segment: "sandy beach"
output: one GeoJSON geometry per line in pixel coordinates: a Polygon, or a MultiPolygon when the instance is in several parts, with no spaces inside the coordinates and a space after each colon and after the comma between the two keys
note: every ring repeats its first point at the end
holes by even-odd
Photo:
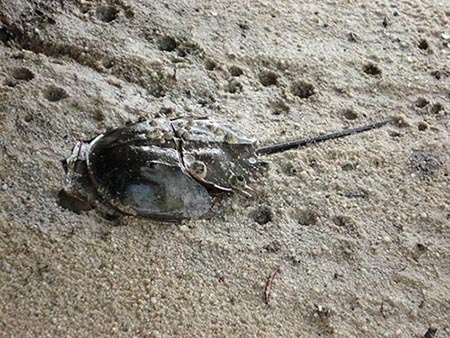
{"type": "Polygon", "coordinates": [[[0,0],[0,337],[405,337],[450,338],[450,8],[447,0],[405,1],[181,1],[0,0]],[[61,207],[56,200],[66,177],[60,161],[69,155],[75,140],[89,140],[111,128],[169,112],[178,117],[202,116],[231,127],[262,145],[314,136],[388,119],[393,121],[379,129],[262,158],[270,164],[267,171],[250,181],[251,197],[236,194],[224,199],[209,218],[188,220],[176,224],[135,217],[107,220],[94,210],[77,214],[61,207]],[[266,283],[275,270],[269,304],[265,300],[266,283]]]}

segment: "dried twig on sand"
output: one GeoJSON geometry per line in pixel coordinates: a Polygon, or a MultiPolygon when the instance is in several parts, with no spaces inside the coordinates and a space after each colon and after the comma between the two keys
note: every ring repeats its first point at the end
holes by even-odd
{"type": "Polygon", "coordinates": [[[273,281],[275,277],[280,271],[280,267],[277,267],[270,275],[267,280],[266,282],[265,291],[265,300],[266,304],[269,304],[270,298],[270,294],[272,286],[273,281]]]}

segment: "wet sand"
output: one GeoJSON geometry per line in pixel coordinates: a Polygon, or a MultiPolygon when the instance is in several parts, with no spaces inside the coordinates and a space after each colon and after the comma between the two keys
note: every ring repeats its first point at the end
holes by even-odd
{"type": "Polygon", "coordinates": [[[0,315],[0,337],[129,337],[438,337],[450,337],[450,189],[449,185],[450,39],[450,12],[446,1],[349,2],[243,1],[111,1],[103,4],[92,1],[28,1],[4,0],[0,2],[0,315]],[[116,222],[105,220],[95,211],[75,214],[58,206],[56,197],[65,180],[60,161],[68,155],[75,140],[88,140],[110,128],[169,110],[180,116],[206,116],[234,128],[263,145],[308,137],[391,118],[393,122],[381,129],[264,158],[270,163],[267,173],[251,181],[252,197],[236,195],[224,200],[211,218],[168,224],[128,216],[116,222]],[[267,277],[278,267],[280,272],[273,279],[269,305],[264,300],[267,277]]]}

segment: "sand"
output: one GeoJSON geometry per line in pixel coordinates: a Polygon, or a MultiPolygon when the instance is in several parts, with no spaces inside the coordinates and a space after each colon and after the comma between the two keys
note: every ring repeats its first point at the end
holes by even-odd
{"type": "Polygon", "coordinates": [[[0,337],[450,337],[450,199],[449,175],[450,51],[450,10],[447,1],[229,1],[56,1],[0,0],[0,337]],[[229,126],[258,141],[261,145],[307,137],[390,118],[394,121],[381,129],[264,158],[271,164],[266,174],[251,181],[252,197],[236,195],[224,200],[211,218],[170,224],[130,217],[110,222],[94,211],[77,214],[59,207],[56,196],[65,183],[61,160],[68,155],[75,140],[88,140],[112,127],[169,110],[180,116],[206,116],[229,126]],[[264,299],[265,280],[277,268],[268,305],[264,299]]]}

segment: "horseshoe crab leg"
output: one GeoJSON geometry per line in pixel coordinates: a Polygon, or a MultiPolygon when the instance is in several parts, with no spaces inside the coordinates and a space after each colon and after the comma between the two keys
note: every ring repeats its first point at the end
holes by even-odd
{"type": "Polygon", "coordinates": [[[379,128],[385,125],[392,120],[386,120],[350,129],[323,135],[318,136],[310,138],[304,139],[283,143],[272,145],[267,146],[256,149],[256,154],[261,155],[268,155],[283,152],[285,151],[302,147],[332,139],[336,139],[352,135],[379,128]]]}

